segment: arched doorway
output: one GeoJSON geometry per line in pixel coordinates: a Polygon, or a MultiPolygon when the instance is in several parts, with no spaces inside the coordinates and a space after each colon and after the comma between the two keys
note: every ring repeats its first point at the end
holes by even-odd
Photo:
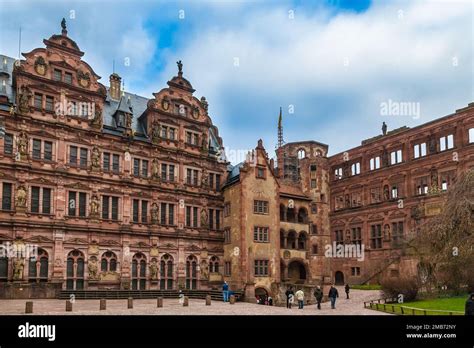
{"type": "Polygon", "coordinates": [[[336,271],[335,274],[335,285],[344,285],[344,276],[343,272],[340,271],[336,271]]]}
{"type": "Polygon", "coordinates": [[[307,277],[306,272],[305,266],[302,263],[298,261],[292,261],[288,266],[288,277],[292,283],[303,283],[305,282],[307,277]]]}
{"type": "Polygon", "coordinates": [[[257,287],[255,290],[255,297],[259,304],[264,304],[266,300],[268,297],[268,293],[265,289],[261,287],[257,287]]]}

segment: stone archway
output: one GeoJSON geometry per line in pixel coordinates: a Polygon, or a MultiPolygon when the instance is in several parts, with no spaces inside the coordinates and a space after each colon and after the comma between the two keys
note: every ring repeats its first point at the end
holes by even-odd
{"type": "Polygon", "coordinates": [[[335,274],[335,285],[344,285],[344,276],[343,272],[340,271],[336,271],[335,274]]]}
{"type": "Polygon", "coordinates": [[[307,279],[307,274],[306,269],[303,263],[299,261],[293,261],[289,263],[288,268],[288,279],[293,283],[304,283],[307,279]]]}

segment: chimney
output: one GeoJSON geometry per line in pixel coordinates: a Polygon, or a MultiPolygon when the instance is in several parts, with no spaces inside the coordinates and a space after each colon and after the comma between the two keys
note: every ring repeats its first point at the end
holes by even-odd
{"type": "Polygon", "coordinates": [[[114,73],[110,75],[110,80],[109,78],[110,84],[110,97],[115,100],[120,100],[121,96],[121,77],[116,73],[114,73]]]}

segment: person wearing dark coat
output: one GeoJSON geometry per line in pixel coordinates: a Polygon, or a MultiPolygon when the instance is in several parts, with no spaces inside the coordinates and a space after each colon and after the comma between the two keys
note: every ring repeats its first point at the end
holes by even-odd
{"type": "Polygon", "coordinates": [[[328,296],[331,302],[331,308],[334,309],[335,309],[336,298],[339,297],[338,292],[338,291],[332,284],[328,295],[328,296]]]}
{"type": "Polygon", "coordinates": [[[474,292],[472,293],[471,293],[469,298],[467,300],[465,306],[465,315],[470,316],[474,316],[474,292]]]}
{"type": "Polygon", "coordinates": [[[292,287],[290,287],[285,293],[287,300],[287,308],[291,309],[290,296],[294,296],[294,292],[292,287]]]}
{"type": "Polygon", "coordinates": [[[321,286],[317,286],[316,290],[314,291],[314,295],[316,299],[317,303],[317,307],[320,311],[321,307],[321,302],[323,297],[323,293],[320,287],[321,286]]]}
{"type": "Polygon", "coordinates": [[[349,293],[350,289],[349,284],[346,284],[345,287],[346,299],[349,299],[349,293]]]}

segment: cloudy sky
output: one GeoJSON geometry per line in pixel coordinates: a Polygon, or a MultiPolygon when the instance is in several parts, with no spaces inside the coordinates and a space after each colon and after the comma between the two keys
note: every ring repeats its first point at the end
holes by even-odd
{"type": "Polygon", "coordinates": [[[219,128],[227,150],[243,150],[255,147],[257,140],[262,138],[270,156],[274,156],[279,108],[283,108],[284,141],[316,140],[330,145],[330,153],[334,154],[359,145],[361,140],[379,134],[383,120],[391,130],[404,125],[415,126],[451,113],[474,100],[473,1],[440,1],[300,0],[185,1],[87,0],[80,1],[38,0],[31,1],[2,0],[0,7],[0,54],[18,57],[18,30],[22,28],[21,51],[26,52],[43,45],[42,39],[60,32],[60,22],[63,17],[67,19],[69,35],[85,53],[84,58],[102,78],[106,85],[115,59],[115,70],[124,78],[126,90],[146,97],[166,86],[166,82],[177,73],[176,61],[182,59],[184,75],[192,82],[197,97],[206,96],[213,121],[219,128]],[[400,111],[397,106],[411,106],[400,111]]]}

